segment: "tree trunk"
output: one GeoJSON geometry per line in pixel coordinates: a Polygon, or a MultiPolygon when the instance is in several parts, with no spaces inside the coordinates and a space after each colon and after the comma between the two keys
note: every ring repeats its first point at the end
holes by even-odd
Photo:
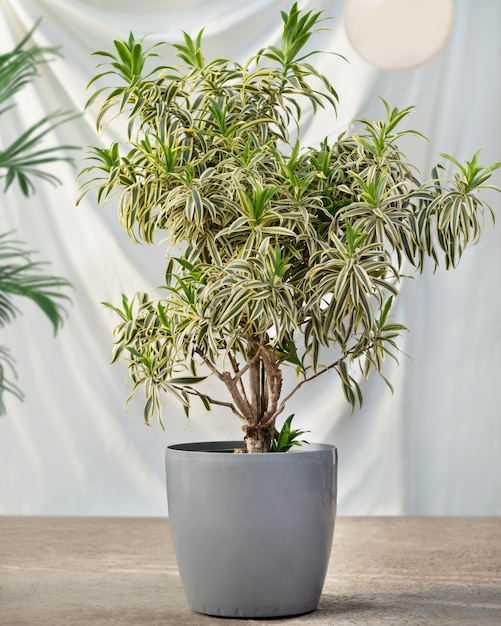
{"type": "Polygon", "coordinates": [[[258,426],[246,425],[243,426],[245,447],[248,453],[265,453],[270,452],[272,434],[269,428],[261,428],[258,426]]]}
{"type": "Polygon", "coordinates": [[[245,426],[243,426],[245,446],[248,453],[265,453],[270,452],[272,439],[275,435],[275,423],[277,403],[281,391],[282,375],[278,365],[269,353],[267,345],[260,343],[267,338],[259,337],[248,337],[247,361],[249,365],[249,400],[251,418],[244,417],[245,426]]]}

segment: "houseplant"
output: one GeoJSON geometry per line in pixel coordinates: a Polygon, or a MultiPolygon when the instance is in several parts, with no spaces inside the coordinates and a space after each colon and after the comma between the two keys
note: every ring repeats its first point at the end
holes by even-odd
{"type": "MultiPolygon", "coordinates": [[[[321,13],[300,11],[296,3],[284,13],[281,45],[264,48],[243,64],[226,59],[206,60],[202,50],[202,31],[194,39],[184,33],[184,42],[172,44],[182,64],[147,67],[159,53],[158,45],[146,49],[144,40],[115,41],[115,53],[97,52],[104,59],[90,85],[109,79],[113,86],[100,86],[88,101],[101,100],[96,126],[101,130],[111,113],[128,118],[128,136],[124,143],[92,149],[90,166],[83,170],[82,196],[94,189],[101,204],[117,196],[119,217],[128,234],[138,242],[153,243],[157,234],[166,233],[171,246],[166,263],[164,297],[153,299],[145,293],[123,298],[122,306],[108,305],[119,315],[113,361],[125,356],[134,390],[145,389],[144,421],[157,417],[162,425],[161,394],[166,392],[181,402],[187,415],[195,398],[208,410],[216,404],[230,409],[242,423],[247,453],[270,452],[285,438],[285,448],[297,441],[288,417],[281,438],[275,423],[291,396],[313,379],[336,371],[346,398],[354,408],[363,398],[354,366],[359,365],[361,378],[382,370],[385,357],[397,358],[397,339],[404,326],[393,321],[389,312],[400,280],[409,267],[422,272],[427,259],[455,268],[467,244],[479,238],[484,210],[489,208],[477,193],[488,187],[491,173],[501,165],[480,166],[478,152],[465,165],[444,154],[444,162],[454,170],[448,175],[444,166],[434,167],[428,181],[420,182],[416,171],[399,148],[399,139],[418,132],[402,128],[412,108],[397,110],[383,101],[384,120],[359,120],[349,134],[322,141],[318,147],[303,147],[298,139],[302,112],[324,106],[336,112],[337,94],[330,82],[311,63],[310,38],[321,26],[321,13]],[[290,366],[297,372],[297,382],[286,390],[283,373],[290,366]],[[204,382],[208,377],[221,383],[222,394],[204,382]]],[[[198,498],[208,506],[244,462],[244,476],[259,463],[288,463],[304,454],[224,455],[215,443],[213,459],[224,464],[212,489],[205,484],[185,506],[183,522],[201,535],[201,524],[216,528],[221,522],[195,507],[198,498]]],[[[250,616],[295,613],[315,608],[314,592],[310,598],[294,608],[284,601],[275,609],[238,608],[191,598],[192,607],[205,612],[250,616]]],[[[167,484],[180,497],[203,481],[209,463],[196,460],[197,446],[176,448],[185,454],[180,477],[167,484]],[[196,480],[188,475],[187,466],[202,465],[196,480]]],[[[280,506],[289,520],[307,509],[297,478],[280,506]],[[292,510],[286,502],[299,496],[292,510]]],[[[333,501],[326,497],[321,508],[328,520],[324,543],[332,536],[333,501]]],[[[259,494],[278,467],[266,467],[259,483],[244,493],[259,494]]],[[[249,529],[241,518],[232,548],[244,559],[238,548],[249,529]]],[[[253,546],[280,522],[268,520],[249,544],[253,546]]],[[[226,525],[221,542],[214,531],[208,539],[219,547],[233,535],[226,525]]],[[[279,483],[264,499],[266,508],[281,489],[279,483]]],[[[254,525],[258,515],[253,507],[245,517],[254,525]]],[[[223,566],[234,574],[237,564],[233,559],[223,566]]],[[[327,491],[335,493],[335,477],[330,479],[327,491]]],[[[187,555],[197,569],[202,559],[187,555]]],[[[256,575],[263,562],[248,569],[256,575]]],[[[209,549],[196,541],[198,553],[209,549]]]]}
{"type": "MultiPolygon", "coordinates": [[[[20,310],[15,303],[16,298],[26,298],[39,307],[52,324],[55,334],[64,322],[64,304],[69,301],[68,291],[70,284],[65,278],[48,274],[45,270],[45,263],[35,260],[35,253],[10,232],[1,232],[0,237],[0,327],[13,322],[20,310]]],[[[35,193],[34,181],[38,179],[54,184],[59,183],[58,179],[47,167],[51,162],[74,161],[64,151],[75,148],[68,146],[47,146],[42,143],[57,124],[66,122],[73,116],[69,113],[57,111],[49,114],[21,132],[11,143],[0,147],[0,179],[4,179],[4,193],[16,182],[25,198],[35,193]]],[[[52,60],[59,55],[58,49],[53,47],[28,46],[33,30],[13,49],[0,54],[0,124],[8,124],[9,111],[15,106],[14,99],[24,87],[37,77],[39,66],[52,60]]],[[[23,393],[15,382],[16,374],[14,358],[7,347],[0,345],[0,414],[5,413],[4,395],[7,391],[19,399],[23,399],[23,393]]]]}

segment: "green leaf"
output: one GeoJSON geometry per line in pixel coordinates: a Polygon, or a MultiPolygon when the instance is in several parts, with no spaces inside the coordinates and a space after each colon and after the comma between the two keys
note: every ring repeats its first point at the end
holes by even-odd
{"type": "Polygon", "coordinates": [[[272,438],[270,452],[287,452],[292,446],[300,446],[309,442],[302,440],[297,439],[309,431],[305,431],[297,429],[292,429],[291,426],[294,415],[290,415],[285,421],[279,433],[272,438]]]}

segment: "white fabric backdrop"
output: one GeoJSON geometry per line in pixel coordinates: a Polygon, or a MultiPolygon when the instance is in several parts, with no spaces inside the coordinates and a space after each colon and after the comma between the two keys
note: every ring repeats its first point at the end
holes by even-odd
{"type": "MultiPolygon", "coordinates": [[[[118,301],[122,292],[151,289],[162,280],[164,251],[159,247],[142,248],[129,241],[119,228],[113,209],[98,210],[92,198],[76,209],[75,170],[62,165],[57,168],[64,183],[56,189],[39,185],[37,195],[27,202],[16,190],[2,196],[1,231],[13,229],[52,264],[51,271],[67,276],[75,286],[74,303],[65,326],[57,339],[39,312],[29,307],[15,325],[2,331],[2,338],[17,354],[20,384],[27,394],[24,404],[8,400],[8,415],[0,420],[0,514],[166,515],[163,460],[165,445],[176,442],[240,437],[239,423],[223,410],[195,413],[188,424],[177,405],[167,406],[166,431],[143,427],[139,400],[125,408],[124,367],[109,365],[114,320],[100,304],[103,300],[118,301]]],[[[311,430],[310,439],[339,446],[339,514],[501,514],[501,425],[499,399],[501,384],[501,225],[493,229],[488,222],[481,242],[466,254],[458,271],[427,274],[403,284],[394,314],[409,328],[401,347],[410,356],[387,370],[396,390],[393,396],[377,376],[365,384],[365,407],[351,416],[334,377],[319,379],[289,406],[301,426],[311,430]]],[[[313,144],[328,132],[334,136],[356,117],[381,115],[380,95],[396,106],[418,105],[412,124],[431,138],[430,143],[416,142],[406,152],[426,171],[444,151],[466,160],[480,146],[485,163],[501,159],[501,42],[499,35],[501,4],[498,0],[457,0],[453,37],[444,51],[428,65],[408,72],[378,72],[357,57],[345,38],[342,21],[343,1],[314,0],[299,2],[303,8],[323,9],[333,18],[330,32],[320,35],[315,46],[347,55],[349,65],[329,55],[317,59],[339,90],[341,101],[337,121],[322,114],[304,122],[304,140],[313,144]]],[[[56,109],[84,110],[85,88],[97,59],[89,54],[96,49],[111,49],[113,38],[151,33],[151,40],[178,40],[182,29],[194,34],[205,25],[206,54],[232,56],[242,59],[262,45],[276,41],[280,28],[280,11],[291,3],[278,0],[23,0],[2,0],[0,7],[0,49],[9,50],[43,17],[33,39],[41,45],[61,45],[64,58],[44,68],[42,80],[23,92],[12,124],[0,129],[2,144],[44,113],[56,109]]],[[[97,145],[91,112],[57,130],[54,141],[79,145],[97,145]]],[[[501,199],[492,195],[496,212],[501,214],[501,199]]]]}

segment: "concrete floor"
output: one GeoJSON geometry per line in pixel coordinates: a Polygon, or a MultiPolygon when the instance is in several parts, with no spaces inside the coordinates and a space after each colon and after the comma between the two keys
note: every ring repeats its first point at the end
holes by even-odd
{"type": "Polygon", "coordinates": [[[247,623],[265,626],[293,625],[342,626],[352,625],[487,626],[501,625],[501,518],[338,518],[331,561],[318,611],[298,617],[272,620],[235,620],[205,616],[192,612],[186,604],[177,571],[166,519],[0,517],[0,622],[1,626],[146,625],[240,626],[247,623]]]}

